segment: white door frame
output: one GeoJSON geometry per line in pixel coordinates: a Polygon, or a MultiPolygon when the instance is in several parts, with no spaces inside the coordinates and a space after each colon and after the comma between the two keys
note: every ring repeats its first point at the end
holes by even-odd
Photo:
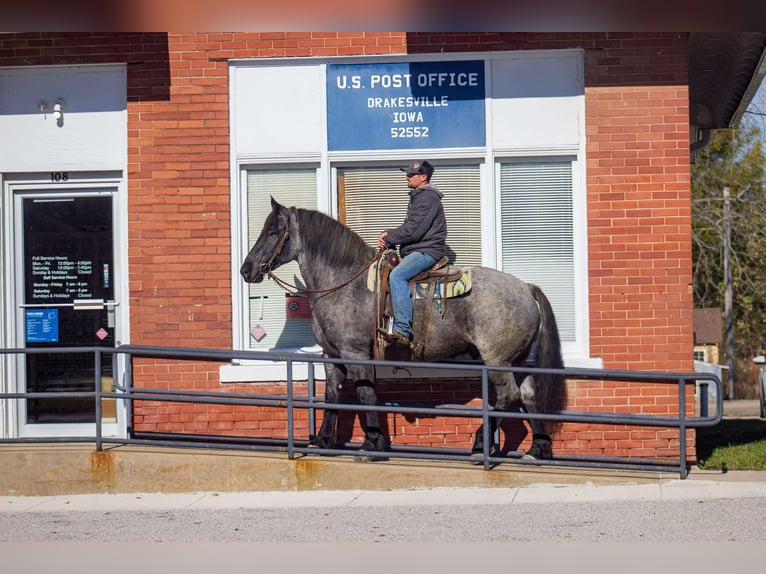
{"type": "MultiPolygon", "coordinates": [[[[0,206],[2,216],[0,264],[4,276],[13,277],[13,281],[4,281],[1,313],[5,315],[4,328],[0,335],[2,346],[8,348],[22,348],[26,346],[23,308],[24,296],[23,290],[24,280],[23,274],[16,271],[22,267],[21,247],[23,239],[21,208],[24,197],[57,198],[76,196],[92,196],[108,194],[112,196],[113,272],[115,311],[115,347],[128,342],[129,327],[127,265],[127,185],[120,172],[62,172],[64,173],[6,174],[0,177],[2,188],[2,202],[0,206]]],[[[26,424],[23,400],[7,400],[0,410],[0,433],[6,438],[29,437],[62,437],[95,436],[95,423],[51,424],[26,424]]],[[[0,384],[0,392],[18,392],[24,389],[25,363],[23,354],[3,357],[0,384]]],[[[126,414],[124,401],[117,401],[116,422],[102,423],[102,435],[122,437],[126,435],[126,414]]],[[[124,357],[118,356],[117,368],[114,377],[116,381],[122,380],[124,372],[124,357]]],[[[111,354],[103,354],[103,361],[111,361],[111,354]]]]}

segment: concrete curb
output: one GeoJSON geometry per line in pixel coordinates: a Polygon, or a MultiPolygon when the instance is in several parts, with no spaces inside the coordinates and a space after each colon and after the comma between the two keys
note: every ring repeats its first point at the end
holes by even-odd
{"type": "Polygon", "coordinates": [[[434,505],[489,505],[494,506],[528,504],[595,503],[617,501],[702,500],[733,498],[766,498],[766,481],[745,480],[728,482],[710,481],[672,480],[653,484],[600,485],[590,484],[575,485],[543,484],[522,487],[470,488],[440,488],[384,491],[368,490],[345,490],[229,492],[99,494],[84,494],[49,496],[0,496],[0,513],[9,512],[41,513],[46,512],[101,512],[244,509],[323,507],[429,506],[434,505]]]}

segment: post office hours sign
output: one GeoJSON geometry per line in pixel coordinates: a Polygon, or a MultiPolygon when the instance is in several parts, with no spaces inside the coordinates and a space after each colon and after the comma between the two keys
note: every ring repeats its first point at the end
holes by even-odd
{"type": "Polygon", "coordinates": [[[327,93],[328,147],[329,151],[384,149],[462,147],[484,146],[486,142],[485,117],[485,82],[483,61],[445,61],[441,62],[414,62],[359,64],[331,64],[327,66],[327,93]]]}

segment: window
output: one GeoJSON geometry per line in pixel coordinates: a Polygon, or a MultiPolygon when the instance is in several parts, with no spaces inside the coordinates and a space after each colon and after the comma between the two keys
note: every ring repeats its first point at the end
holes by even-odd
{"type": "MultiPolygon", "coordinates": [[[[397,167],[359,167],[338,169],[338,192],[341,220],[358,233],[370,244],[375,245],[380,230],[399,226],[405,218],[408,201],[408,190],[403,172],[397,167]]],[[[444,193],[443,203],[448,227],[447,253],[451,263],[459,265],[481,265],[481,234],[480,177],[478,165],[437,165],[431,182],[444,193]]]]}
{"type": "MultiPolygon", "coordinates": [[[[230,91],[232,95],[232,199],[248,215],[231,219],[234,234],[248,235],[248,247],[254,242],[269,209],[270,194],[285,204],[318,209],[333,215],[373,246],[381,230],[402,224],[408,203],[406,180],[399,168],[415,158],[425,157],[435,165],[433,182],[442,192],[448,227],[448,255],[452,264],[463,266],[482,265],[508,272],[540,286],[551,301],[558,323],[567,365],[597,367],[601,359],[589,357],[587,218],[585,184],[584,53],[581,49],[457,54],[411,54],[394,57],[298,58],[253,60],[232,63],[230,91]],[[419,68],[459,70],[476,67],[484,88],[470,94],[447,89],[439,93],[446,105],[428,107],[420,94],[403,86],[384,85],[400,68],[416,74],[419,68]],[[466,120],[482,121],[479,132],[470,129],[450,145],[436,138],[386,138],[392,124],[406,119],[422,127],[449,127],[450,135],[467,126],[450,123],[466,120]],[[353,130],[352,145],[334,145],[331,136],[339,130],[353,130]],[[351,123],[342,102],[351,101],[361,118],[351,123]],[[477,142],[467,135],[480,132],[485,135],[477,142]],[[470,112],[460,106],[471,102],[470,112]]],[[[270,280],[254,286],[238,283],[234,288],[235,345],[248,349],[315,349],[309,319],[286,319],[284,290],[270,280]],[[262,331],[266,334],[258,340],[250,334],[262,331]]],[[[232,380],[279,380],[280,375],[260,364],[246,373],[225,373],[232,380]]],[[[292,284],[301,282],[296,263],[276,272],[292,284]]],[[[242,258],[235,257],[232,273],[235,278],[242,258]]]]}
{"type": "MultiPolygon", "coordinates": [[[[249,348],[260,350],[310,347],[315,345],[309,319],[287,319],[285,309],[285,290],[274,281],[267,278],[262,283],[247,285],[248,303],[246,307],[249,348]]],[[[247,245],[244,250],[245,254],[258,238],[264,222],[271,209],[271,196],[284,205],[315,209],[317,204],[317,179],[316,170],[312,168],[283,168],[279,169],[251,169],[247,173],[247,245]]],[[[279,268],[277,272],[280,278],[294,285],[303,285],[297,262],[292,262],[279,268]]]]}
{"type": "Polygon", "coordinates": [[[502,270],[517,276],[525,281],[537,284],[549,298],[555,314],[562,342],[574,342],[576,338],[576,320],[574,251],[572,161],[556,159],[535,161],[515,161],[500,164],[500,208],[501,228],[500,249],[502,270]]]}

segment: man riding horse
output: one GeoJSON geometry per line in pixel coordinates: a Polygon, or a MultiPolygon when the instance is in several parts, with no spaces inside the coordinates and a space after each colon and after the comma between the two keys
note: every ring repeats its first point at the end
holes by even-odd
{"type": "Polygon", "coordinates": [[[431,267],[446,254],[447,225],[442,202],[443,193],[430,182],[435,168],[427,161],[413,161],[407,168],[400,168],[406,175],[409,191],[409,202],[404,222],[398,227],[382,231],[378,238],[378,248],[383,249],[392,248],[399,244],[402,258],[398,265],[390,272],[389,281],[394,320],[392,331],[384,333],[386,342],[410,345],[412,341],[413,305],[409,280],[431,267]]]}

